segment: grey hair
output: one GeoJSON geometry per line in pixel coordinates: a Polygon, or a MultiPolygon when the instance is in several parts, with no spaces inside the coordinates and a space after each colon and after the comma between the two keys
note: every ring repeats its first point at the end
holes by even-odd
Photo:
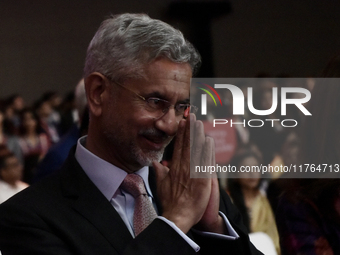
{"type": "Polygon", "coordinates": [[[143,67],[153,60],[159,57],[164,57],[176,63],[189,63],[193,74],[196,72],[201,62],[201,57],[191,43],[186,40],[181,32],[169,25],[159,20],[151,19],[147,14],[130,14],[128,13],[114,16],[102,22],[100,27],[93,38],[88,47],[84,71],[84,77],[88,77],[93,72],[99,72],[111,79],[117,81],[121,81],[126,78],[143,76],[143,67]]]}

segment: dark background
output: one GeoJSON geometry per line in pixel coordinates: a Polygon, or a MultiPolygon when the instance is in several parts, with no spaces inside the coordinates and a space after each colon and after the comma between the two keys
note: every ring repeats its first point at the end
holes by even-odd
{"type": "Polygon", "coordinates": [[[104,0],[0,0],[0,99],[15,93],[20,93],[28,103],[31,103],[47,90],[56,90],[62,95],[72,90],[81,77],[87,46],[102,20],[110,15],[125,12],[144,12],[155,18],[162,19],[181,29],[201,51],[205,65],[200,75],[220,77],[252,77],[263,71],[271,75],[288,74],[294,77],[317,76],[331,57],[340,52],[340,1],[330,0],[317,1],[313,0],[270,0],[252,1],[248,0],[208,1],[141,0],[137,1],[127,0],[122,1],[104,0]]]}

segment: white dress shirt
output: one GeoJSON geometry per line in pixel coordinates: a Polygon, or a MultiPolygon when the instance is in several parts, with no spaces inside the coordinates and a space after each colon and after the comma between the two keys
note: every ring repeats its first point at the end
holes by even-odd
{"type": "MultiPolygon", "coordinates": [[[[75,157],[84,171],[90,179],[112,205],[121,217],[133,237],[135,237],[133,226],[133,218],[135,201],[132,195],[124,191],[120,186],[127,174],[125,171],[100,158],[89,151],[85,147],[86,135],[78,140],[75,157]]],[[[149,167],[146,166],[134,173],[141,176],[144,182],[146,190],[150,199],[154,205],[156,212],[158,211],[149,185],[148,174],[149,176],[149,167]]],[[[157,217],[170,225],[196,252],[201,248],[184,233],[172,222],[161,216],[157,217]]],[[[212,235],[221,238],[233,240],[239,237],[235,230],[233,229],[225,215],[220,212],[220,214],[224,219],[230,235],[223,235],[214,233],[202,232],[200,233],[207,235],[212,235]]]]}

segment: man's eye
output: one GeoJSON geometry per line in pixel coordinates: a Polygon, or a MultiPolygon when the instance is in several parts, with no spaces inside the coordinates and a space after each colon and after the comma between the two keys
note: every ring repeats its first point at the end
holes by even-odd
{"type": "Polygon", "coordinates": [[[177,106],[177,110],[183,112],[191,106],[188,104],[180,104],[177,106]]]}
{"type": "Polygon", "coordinates": [[[162,100],[158,98],[148,98],[147,101],[148,105],[154,108],[158,107],[162,105],[163,105],[163,100],[162,100]]]}
{"type": "Polygon", "coordinates": [[[158,104],[161,100],[157,98],[150,98],[149,97],[148,102],[154,104],[158,104]]]}

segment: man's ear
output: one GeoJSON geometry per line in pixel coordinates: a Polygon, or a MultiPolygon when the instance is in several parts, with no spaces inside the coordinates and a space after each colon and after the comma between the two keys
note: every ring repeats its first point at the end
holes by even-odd
{"type": "Polygon", "coordinates": [[[96,72],[94,72],[89,75],[85,80],[85,86],[87,97],[89,109],[92,114],[96,116],[100,116],[102,114],[102,110],[104,98],[104,93],[107,92],[108,87],[108,80],[105,76],[100,73],[96,72]]]}

